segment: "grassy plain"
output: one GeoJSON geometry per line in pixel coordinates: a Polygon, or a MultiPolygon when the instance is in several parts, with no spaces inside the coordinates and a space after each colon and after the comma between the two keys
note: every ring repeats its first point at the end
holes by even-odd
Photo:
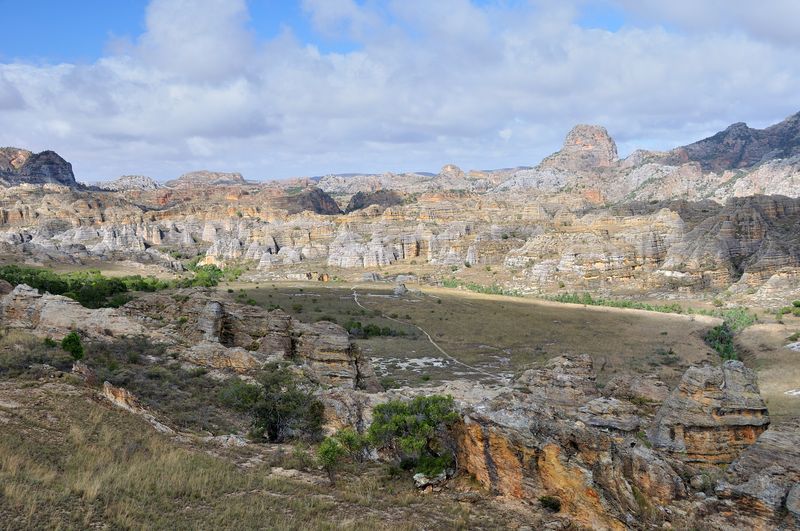
{"type": "Polygon", "coordinates": [[[673,385],[686,366],[708,360],[714,362],[716,354],[702,341],[703,333],[720,320],[708,317],[665,314],[633,310],[554,303],[531,298],[480,294],[460,290],[411,286],[411,291],[402,297],[392,296],[392,284],[378,283],[266,282],[258,285],[232,284],[220,288],[234,290],[229,295],[240,300],[249,300],[266,307],[280,307],[301,320],[312,321],[332,318],[341,324],[353,319],[404,331],[405,337],[383,337],[357,341],[363,351],[372,357],[383,375],[404,384],[441,381],[458,377],[487,378],[482,371],[503,376],[511,376],[560,354],[587,353],[593,356],[601,385],[618,374],[655,372],[673,385]],[[416,327],[424,329],[438,345],[451,356],[476,370],[449,360],[416,327]],[[362,307],[358,306],[353,297],[354,288],[362,307]]]}

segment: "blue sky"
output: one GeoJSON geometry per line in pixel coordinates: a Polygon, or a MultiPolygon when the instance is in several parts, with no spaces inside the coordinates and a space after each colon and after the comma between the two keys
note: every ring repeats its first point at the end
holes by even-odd
{"type": "MultiPolygon", "coordinates": [[[[149,0],[0,0],[0,7],[5,5],[3,30],[0,34],[0,61],[62,62],[81,63],[93,62],[105,54],[110,40],[116,38],[133,39],[145,30],[145,11],[149,0]]],[[[286,28],[290,28],[301,41],[315,44],[324,52],[344,52],[357,49],[359,44],[350,39],[318,34],[311,25],[309,14],[304,10],[301,2],[288,0],[248,0],[250,20],[249,25],[260,39],[272,39],[286,28]]],[[[596,1],[582,5],[576,22],[583,27],[617,31],[625,23],[625,12],[608,2],[596,1]]],[[[473,3],[480,6],[498,5],[497,0],[481,0],[473,3]]],[[[524,6],[525,2],[506,1],[500,4],[524,6]]]]}
{"type": "Polygon", "coordinates": [[[237,171],[254,180],[350,172],[433,171],[450,162],[467,169],[532,165],[558,148],[569,129],[578,122],[605,125],[624,155],[637,148],[666,149],[702,138],[740,120],[762,128],[800,110],[800,1],[785,0],[435,0],[2,0],[4,17],[0,45],[0,145],[55,150],[73,163],[79,179],[89,182],[140,173],[164,180],[194,169],[237,171]]]}

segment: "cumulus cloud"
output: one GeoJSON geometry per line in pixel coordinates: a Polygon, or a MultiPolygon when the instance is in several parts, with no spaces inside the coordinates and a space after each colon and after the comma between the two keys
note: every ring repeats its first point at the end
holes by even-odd
{"type": "Polygon", "coordinates": [[[764,37],[757,23],[738,14],[704,32],[681,21],[712,16],[690,10],[695,3],[676,1],[674,10],[662,12],[658,2],[619,3],[630,15],[649,22],[627,25],[615,32],[580,27],[576,22],[582,1],[476,4],[467,0],[303,1],[303,9],[318,33],[343,37],[357,44],[347,53],[326,52],[287,30],[268,41],[258,40],[248,26],[249,15],[244,0],[153,0],[147,9],[146,32],[124,45],[110,45],[107,56],[90,65],[0,64],[0,144],[17,144],[34,149],[55,149],[72,161],[80,178],[89,181],[135,172],[165,179],[198,167],[241,172],[253,180],[349,171],[434,170],[450,161],[471,169],[534,164],[558,147],[569,128],[578,122],[604,124],[617,139],[623,152],[638,147],[667,148],[697,139],[737,120],[763,125],[800,110],[800,71],[794,42],[764,37]]]}

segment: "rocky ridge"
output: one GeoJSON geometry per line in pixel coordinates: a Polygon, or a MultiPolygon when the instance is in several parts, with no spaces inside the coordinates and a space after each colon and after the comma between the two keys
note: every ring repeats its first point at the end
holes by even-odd
{"type": "Polygon", "coordinates": [[[8,147],[0,149],[0,179],[5,181],[6,185],[29,184],[44,184],[49,183],[70,186],[77,186],[71,164],[53,151],[44,151],[36,154],[23,149],[8,147]]]}
{"type": "Polygon", "coordinates": [[[137,175],[124,175],[112,181],[102,182],[97,185],[100,188],[111,191],[120,191],[143,190],[141,191],[155,190],[159,188],[159,184],[150,177],[137,175]]]}

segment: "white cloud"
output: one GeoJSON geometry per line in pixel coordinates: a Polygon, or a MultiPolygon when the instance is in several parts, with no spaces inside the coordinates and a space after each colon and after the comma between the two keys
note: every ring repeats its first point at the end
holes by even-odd
{"type": "MultiPolygon", "coordinates": [[[[317,30],[357,40],[358,49],[348,53],[324,53],[286,31],[269,42],[258,42],[249,30],[244,0],[154,0],[147,10],[147,32],[126,44],[114,40],[106,57],[90,65],[0,64],[0,144],[17,144],[33,149],[55,149],[73,163],[80,179],[93,180],[140,172],[164,179],[200,167],[241,172],[249,178],[272,178],[343,171],[433,170],[448,162],[479,168],[533,164],[558,147],[567,130],[577,122],[601,123],[616,137],[623,151],[636,147],[665,148],[694,140],[738,120],[764,125],[800,109],[800,70],[793,42],[762,38],[757,23],[741,14],[702,32],[697,26],[675,33],[651,24],[628,26],[616,32],[584,29],[573,23],[580,3],[542,1],[512,8],[500,2],[481,8],[466,0],[369,2],[305,0],[303,6],[317,30]]],[[[694,3],[678,1],[674,10],[662,12],[657,2],[626,6],[634,15],[684,27],[680,20],[708,19],[714,12],[692,10],[694,3]]],[[[773,23],[778,35],[785,23],[773,23]]]]}

